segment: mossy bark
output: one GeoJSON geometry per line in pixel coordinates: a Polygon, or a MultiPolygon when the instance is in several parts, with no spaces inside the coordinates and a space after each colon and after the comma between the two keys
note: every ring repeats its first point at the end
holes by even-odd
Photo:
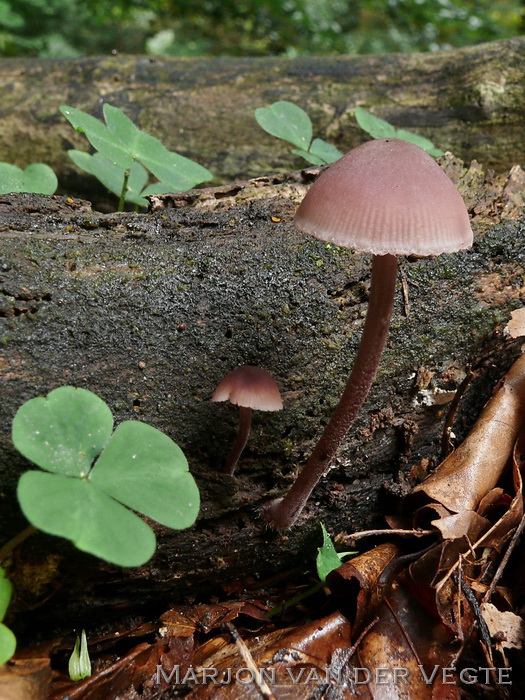
{"type": "Polygon", "coordinates": [[[455,50],[425,53],[361,56],[242,58],[166,58],[114,56],[70,60],[2,59],[0,74],[2,117],[0,125],[0,150],[3,160],[23,166],[36,161],[46,162],[58,172],[62,192],[93,197],[94,181],[78,175],[66,153],[68,147],[89,148],[83,136],[76,134],[57,109],[66,103],[101,117],[103,101],[123,108],[137,125],[161,139],[166,146],[192,158],[211,169],[219,182],[293,169],[300,163],[286,145],[260,130],[253,116],[254,110],[278,100],[291,100],[307,110],[314,122],[314,133],[346,151],[366,138],[352,114],[357,104],[399,127],[411,129],[431,139],[443,150],[449,150],[467,161],[475,158],[500,171],[525,160],[522,117],[525,109],[525,37],[455,50]]]}
{"type": "MultiPolygon", "coordinates": [[[[159,552],[146,567],[122,572],[78,552],[59,539],[38,535],[25,545],[27,557],[39,557],[52,568],[41,598],[60,582],[60,589],[41,610],[31,612],[31,631],[40,620],[68,626],[121,602],[131,606],[213,590],[237,576],[263,576],[312,559],[319,540],[318,520],[323,520],[334,535],[383,523],[382,516],[395,507],[391,494],[403,489],[407,469],[425,457],[436,463],[446,407],[426,404],[441,388],[453,392],[467,365],[479,369],[475,389],[467,394],[454,432],[462,436],[494,384],[518,352],[517,344],[498,334],[512,309],[524,303],[525,235],[520,220],[507,220],[494,227],[479,213],[475,247],[458,254],[431,259],[407,260],[402,264],[388,345],[375,385],[332,470],[319,486],[295,529],[283,534],[269,532],[257,514],[261,504],[287,490],[329,417],[348,376],[365,316],[371,259],[300,235],[293,227],[294,199],[301,196],[310,173],[297,173],[274,185],[269,179],[181,195],[167,202],[175,206],[148,214],[98,214],[80,200],[25,195],[0,197],[0,378],[2,385],[0,450],[3,538],[24,526],[15,498],[16,481],[27,465],[10,444],[10,424],[22,402],[64,384],[89,388],[110,405],[117,423],[130,418],[146,421],[170,435],[183,449],[201,489],[202,509],[196,526],[178,533],[158,528],[159,552]],[[233,477],[220,473],[237,429],[237,409],[208,401],[221,378],[239,364],[259,365],[272,373],[281,387],[285,408],[281,413],[255,413],[250,441],[233,477]]],[[[480,210],[481,188],[470,187],[470,198],[480,210]]]]}

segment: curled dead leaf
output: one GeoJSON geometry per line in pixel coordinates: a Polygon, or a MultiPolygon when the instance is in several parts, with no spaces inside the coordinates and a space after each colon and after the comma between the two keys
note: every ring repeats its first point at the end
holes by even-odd
{"type": "Polygon", "coordinates": [[[378,603],[381,593],[378,589],[378,579],[389,564],[399,555],[399,547],[392,543],[384,543],[367,552],[359,555],[330,572],[327,577],[327,583],[333,597],[339,601],[339,606],[355,627],[359,627],[366,614],[370,617],[370,612],[378,603]]]}
{"type": "Polygon", "coordinates": [[[474,427],[463,443],[440,464],[434,473],[423,482],[414,488],[412,496],[424,496],[429,500],[439,503],[452,513],[475,510],[481,500],[497,483],[510,457],[518,435],[525,420],[525,355],[516,361],[500,384],[495,394],[487,403],[474,427]]]}

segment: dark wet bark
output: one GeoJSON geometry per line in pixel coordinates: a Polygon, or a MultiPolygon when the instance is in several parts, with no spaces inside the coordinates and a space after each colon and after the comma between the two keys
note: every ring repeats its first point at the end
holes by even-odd
{"type": "MultiPolygon", "coordinates": [[[[312,560],[319,540],[319,519],[336,534],[378,524],[395,506],[395,494],[403,491],[406,472],[423,458],[437,459],[446,406],[425,404],[439,389],[454,390],[466,366],[476,366],[480,374],[465,398],[454,431],[461,438],[494,385],[516,355],[518,346],[498,333],[513,308],[523,303],[524,229],[516,220],[493,227],[481,215],[474,248],[455,255],[402,262],[388,343],[375,385],[338,456],[337,464],[318,487],[295,528],[283,534],[269,532],[257,514],[266,499],[283,494],[306,459],[344,388],[363,326],[370,279],[370,258],[338,249],[297,233],[291,225],[295,204],[284,196],[300,197],[309,174],[293,174],[279,183],[264,180],[175,197],[174,207],[147,214],[99,214],[79,200],[24,195],[0,197],[0,378],[2,385],[0,451],[3,532],[6,539],[24,526],[14,494],[18,477],[27,465],[10,444],[11,418],[24,401],[66,383],[95,391],[110,405],[117,423],[130,418],[146,421],[170,435],[184,449],[202,492],[202,508],[197,525],[185,532],[158,529],[159,551],[150,563],[139,569],[121,571],[80,553],[58,538],[36,535],[24,545],[14,573],[24,560],[39,561],[50,577],[38,595],[21,587],[21,600],[45,597],[58,585],[48,604],[26,613],[31,635],[42,624],[69,627],[106,615],[118,603],[130,611],[162,601],[199,596],[238,576],[262,577],[312,560]],[[251,438],[233,477],[220,473],[237,430],[239,412],[233,407],[208,401],[221,378],[239,364],[258,365],[272,372],[280,386],[286,408],[278,413],[255,413],[251,438]]],[[[20,611],[15,618],[23,636],[26,615],[20,611]]],[[[480,190],[470,188],[470,196],[480,208],[480,190]]]]}

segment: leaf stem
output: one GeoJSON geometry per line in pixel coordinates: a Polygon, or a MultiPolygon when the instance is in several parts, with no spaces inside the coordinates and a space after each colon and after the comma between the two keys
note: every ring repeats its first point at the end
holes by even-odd
{"type": "Polygon", "coordinates": [[[120,212],[124,211],[125,200],[127,192],[127,187],[130,174],[130,169],[128,168],[124,173],[123,184],[119,200],[118,209],[119,213],[120,212]]]}
{"type": "Polygon", "coordinates": [[[302,593],[295,596],[289,600],[278,606],[272,609],[267,613],[267,617],[271,619],[271,618],[276,616],[310,596],[324,588],[324,584],[320,581],[302,593]]]}
{"type": "Polygon", "coordinates": [[[4,544],[0,550],[0,562],[4,561],[11,553],[16,547],[37,531],[38,530],[34,526],[30,525],[20,532],[5,544],[4,544]]]}

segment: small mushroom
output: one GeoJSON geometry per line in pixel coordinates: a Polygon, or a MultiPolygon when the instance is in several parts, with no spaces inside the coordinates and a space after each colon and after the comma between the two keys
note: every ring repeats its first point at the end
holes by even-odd
{"type": "Polygon", "coordinates": [[[457,189],[436,162],[420,147],[399,139],[389,138],[367,142],[352,150],[326,170],[311,187],[297,211],[294,222],[299,230],[335,245],[373,254],[372,273],[368,309],[362,336],[351,374],[338,405],[306,464],[284,498],[273,500],[263,509],[263,517],[272,527],[283,529],[293,525],[318,482],[325,473],[366,398],[377,371],[386,341],[394,299],[397,270],[397,255],[411,255],[428,256],[454,252],[471,246],[473,238],[466,207],[457,189]]]}
{"type": "Polygon", "coordinates": [[[217,402],[228,400],[232,403],[239,406],[239,431],[234,445],[227,459],[223,472],[229,474],[233,474],[239,458],[247,442],[250,433],[253,410],[270,411],[282,410],[283,405],[278,386],[272,376],[263,369],[253,366],[243,366],[235,369],[222,380],[216,389],[211,400],[217,402]]]}

